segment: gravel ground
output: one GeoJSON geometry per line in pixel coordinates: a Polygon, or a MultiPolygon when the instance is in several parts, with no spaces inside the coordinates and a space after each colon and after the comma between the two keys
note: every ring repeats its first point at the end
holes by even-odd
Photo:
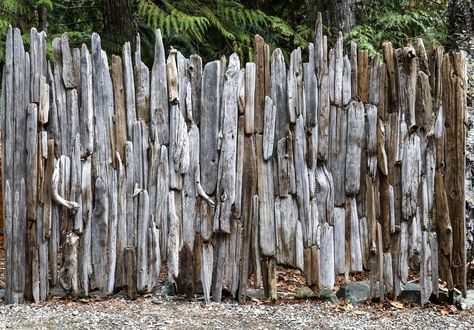
{"type": "Polygon", "coordinates": [[[474,322],[474,311],[457,311],[454,307],[432,306],[422,309],[418,307],[410,307],[396,308],[388,303],[356,306],[346,305],[333,305],[327,302],[309,301],[301,301],[279,305],[271,305],[252,302],[245,305],[239,305],[235,303],[226,303],[205,305],[199,301],[162,301],[148,296],[132,302],[121,298],[95,301],[87,300],[79,301],[55,300],[39,305],[0,305],[0,329],[153,329],[218,329],[270,329],[277,328],[370,329],[472,329],[474,322]]]}

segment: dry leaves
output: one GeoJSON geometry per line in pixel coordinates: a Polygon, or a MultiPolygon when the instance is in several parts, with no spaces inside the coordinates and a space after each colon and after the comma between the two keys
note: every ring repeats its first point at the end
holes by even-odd
{"type": "Polygon", "coordinates": [[[390,305],[398,309],[404,309],[405,307],[403,303],[399,301],[392,301],[391,300],[390,305]]]}

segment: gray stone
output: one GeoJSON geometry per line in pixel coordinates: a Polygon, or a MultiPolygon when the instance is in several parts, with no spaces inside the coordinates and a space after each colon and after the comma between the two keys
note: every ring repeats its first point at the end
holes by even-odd
{"type": "Polygon", "coordinates": [[[474,290],[467,290],[466,297],[467,298],[460,298],[460,305],[463,310],[469,310],[474,309],[474,290]]]}
{"type": "Polygon", "coordinates": [[[1,288],[3,289],[0,289],[0,299],[3,299],[5,296],[5,289],[1,288]]]}
{"type": "Polygon", "coordinates": [[[173,296],[175,296],[176,295],[175,284],[168,281],[167,281],[163,283],[155,290],[155,295],[162,297],[173,296]]]}
{"type": "Polygon", "coordinates": [[[55,286],[49,290],[49,295],[53,297],[59,297],[63,298],[67,297],[67,293],[63,288],[59,286],[55,286]]]}
{"type": "Polygon", "coordinates": [[[316,297],[315,293],[308,287],[306,286],[302,287],[300,287],[295,289],[295,297],[298,299],[308,299],[316,297]]]}
{"type": "Polygon", "coordinates": [[[321,290],[319,297],[322,301],[326,301],[330,302],[334,304],[339,304],[339,299],[335,292],[330,289],[326,288],[322,289],[324,290],[321,290]]]}
{"type": "Polygon", "coordinates": [[[370,299],[370,284],[366,281],[359,281],[357,282],[350,282],[345,285],[339,289],[336,295],[339,298],[343,298],[347,303],[358,304],[362,304],[366,302],[366,301],[370,299]]]}
{"type": "Polygon", "coordinates": [[[404,287],[402,284],[402,291],[399,297],[400,300],[402,301],[419,304],[421,300],[421,288],[420,284],[412,283],[407,283],[404,287]]]}

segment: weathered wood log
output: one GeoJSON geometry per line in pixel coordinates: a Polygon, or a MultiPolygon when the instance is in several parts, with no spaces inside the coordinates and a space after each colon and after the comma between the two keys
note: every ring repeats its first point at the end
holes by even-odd
{"type": "Polygon", "coordinates": [[[26,165],[29,170],[26,173],[26,215],[28,220],[32,221],[36,221],[37,213],[37,193],[38,189],[37,185],[38,181],[38,155],[37,140],[38,136],[37,132],[38,120],[38,109],[35,103],[30,103],[27,108],[26,129],[25,143],[26,145],[26,165]]]}
{"type": "Polygon", "coordinates": [[[398,112],[399,106],[399,99],[398,78],[398,74],[395,55],[394,52],[393,47],[391,42],[383,42],[384,53],[384,57],[386,69],[387,81],[387,85],[388,113],[398,112]]]}
{"type": "Polygon", "coordinates": [[[167,248],[167,250],[168,281],[174,283],[176,278],[178,277],[179,259],[180,230],[179,226],[180,220],[176,214],[175,201],[175,193],[179,192],[170,191],[168,194],[168,216],[169,222],[167,248]]]}
{"type": "Polygon", "coordinates": [[[346,167],[347,133],[348,132],[347,125],[348,124],[347,117],[347,110],[340,107],[331,106],[330,132],[329,161],[329,169],[333,175],[334,187],[334,200],[335,206],[340,206],[344,205],[345,199],[345,173],[346,167]]]}
{"type": "Polygon", "coordinates": [[[411,130],[413,126],[416,126],[415,115],[416,85],[416,54],[414,48],[411,46],[396,49],[395,54],[397,59],[398,69],[399,90],[400,104],[400,110],[405,116],[408,128],[411,130]]]}
{"type": "Polygon", "coordinates": [[[240,257],[242,241],[242,228],[240,220],[235,219],[232,228],[227,252],[228,256],[227,265],[227,273],[224,279],[225,283],[225,286],[229,289],[232,296],[235,297],[236,295],[239,283],[240,261],[240,257]]]}
{"type": "Polygon", "coordinates": [[[309,186],[308,171],[307,165],[305,160],[306,150],[306,143],[303,119],[302,115],[299,115],[296,121],[294,146],[293,147],[294,153],[296,188],[296,195],[298,203],[300,220],[302,224],[303,236],[305,247],[307,247],[313,244],[312,226],[311,211],[309,186]]]}
{"type": "Polygon", "coordinates": [[[137,116],[138,120],[142,120],[148,124],[150,119],[150,80],[150,75],[148,67],[141,61],[141,51],[140,40],[139,35],[137,35],[135,57],[135,63],[134,67],[135,73],[134,77],[135,79],[135,89],[136,111],[137,116]]]}
{"type": "Polygon", "coordinates": [[[444,125],[446,129],[445,134],[445,160],[446,166],[444,174],[445,187],[449,189],[447,191],[449,211],[450,218],[452,222],[453,236],[452,272],[454,284],[458,287],[465,296],[467,288],[466,279],[466,250],[465,237],[466,233],[465,228],[465,179],[465,167],[466,117],[467,110],[466,91],[467,87],[466,68],[466,59],[464,53],[459,52],[444,55],[442,70],[443,82],[442,102],[446,116],[444,125]]]}
{"type": "Polygon", "coordinates": [[[257,190],[257,169],[255,147],[253,137],[249,136],[245,136],[244,141],[244,152],[242,185],[242,212],[241,216],[243,228],[242,230],[243,234],[239,287],[239,302],[245,301],[250,265],[251,267],[251,250],[252,242],[251,238],[254,218],[253,219],[253,214],[258,212],[258,209],[253,209],[253,198],[257,190]]]}
{"type": "Polygon", "coordinates": [[[256,78],[255,91],[255,132],[261,134],[263,133],[264,121],[264,116],[265,96],[270,96],[270,67],[268,46],[262,37],[257,34],[254,39],[254,54],[256,70],[255,80],[256,78]]]}
{"type": "Polygon", "coordinates": [[[351,71],[351,62],[348,57],[349,56],[345,55],[343,61],[343,65],[344,65],[343,69],[342,86],[342,104],[343,106],[347,106],[351,100],[352,96],[352,80],[351,71]]]}
{"type": "Polygon", "coordinates": [[[132,137],[133,125],[137,118],[135,100],[135,83],[132,64],[130,42],[126,42],[123,47],[122,55],[123,63],[124,84],[126,105],[127,131],[127,135],[129,141],[132,137]]]}
{"type": "Polygon", "coordinates": [[[271,161],[265,161],[263,158],[263,136],[257,133],[256,137],[257,171],[258,179],[259,213],[259,239],[262,256],[273,256],[276,252],[276,245],[274,209],[273,165],[271,161]]]}
{"type": "Polygon", "coordinates": [[[307,284],[318,296],[321,290],[320,255],[320,248],[316,246],[310,246],[312,247],[305,248],[303,253],[304,263],[304,273],[307,284]]]}
{"type": "Polygon", "coordinates": [[[126,215],[127,217],[126,188],[127,190],[126,181],[126,175],[120,154],[117,151],[116,155],[117,171],[117,220],[116,255],[115,287],[123,287],[126,283],[124,260],[124,251],[127,245],[127,222],[126,215]]]}
{"type": "Polygon", "coordinates": [[[266,162],[272,157],[274,146],[275,127],[276,115],[276,108],[271,98],[269,97],[265,97],[265,112],[264,119],[263,142],[263,158],[266,162]]]}
{"type": "Polygon", "coordinates": [[[170,189],[182,190],[182,174],[188,173],[190,160],[189,157],[189,142],[186,123],[182,113],[177,104],[171,104],[170,109],[170,137],[169,158],[170,166],[169,170],[170,176],[170,189]]]}
{"type": "MultiPolygon", "coordinates": [[[[189,247],[194,247],[194,242],[196,230],[196,218],[197,214],[196,203],[196,196],[197,196],[195,180],[195,169],[199,161],[199,129],[194,123],[188,133],[190,159],[190,163],[188,171],[185,175],[183,181],[183,191],[182,202],[183,206],[182,225],[183,242],[187,243],[189,247]]],[[[156,198],[160,198],[160,196],[156,196],[156,198]]]]}
{"type": "Polygon", "coordinates": [[[357,208],[356,201],[353,196],[350,200],[350,206],[346,206],[346,224],[350,224],[350,267],[351,271],[363,271],[362,263],[361,240],[360,235],[359,222],[359,218],[357,212],[357,208]]]}
{"type": "Polygon", "coordinates": [[[93,103],[92,80],[92,73],[91,56],[86,46],[83,43],[81,50],[81,106],[79,110],[81,120],[80,121],[81,143],[81,155],[91,155],[94,149],[94,129],[93,125],[94,121],[93,103]]]}
{"type": "Polygon", "coordinates": [[[246,94],[245,103],[245,134],[253,134],[254,130],[255,112],[255,95],[256,73],[256,68],[255,63],[246,63],[245,88],[245,96],[246,94]]]}
{"type": "Polygon", "coordinates": [[[191,86],[192,92],[191,90],[191,95],[193,114],[193,119],[196,124],[200,125],[201,111],[201,106],[202,84],[202,59],[197,55],[191,55],[189,62],[188,70],[188,74],[190,75],[191,86]]]}
{"type": "Polygon", "coordinates": [[[237,131],[238,115],[237,102],[238,74],[240,69],[239,62],[237,55],[233,54],[229,60],[229,65],[225,75],[225,79],[223,93],[223,107],[222,112],[223,118],[221,130],[222,142],[218,169],[217,192],[217,200],[213,228],[213,232],[221,232],[231,234],[231,229],[230,220],[233,206],[235,199],[235,182],[237,138],[237,131]]]}
{"type": "Polygon", "coordinates": [[[176,56],[177,71],[178,89],[178,103],[184,118],[186,118],[186,93],[187,95],[186,87],[189,82],[189,79],[187,75],[188,60],[184,56],[181,52],[177,51],[176,56]]]}
{"type": "Polygon", "coordinates": [[[399,267],[399,271],[400,281],[404,284],[406,284],[408,276],[408,246],[409,242],[408,231],[408,224],[405,220],[401,222],[400,235],[400,246],[399,267]]]}
{"type": "Polygon", "coordinates": [[[443,175],[441,169],[437,169],[435,176],[435,200],[434,221],[437,227],[437,233],[439,244],[438,243],[439,253],[439,275],[441,280],[446,281],[448,289],[452,290],[454,286],[453,277],[451,266],[453,251],[453,230],[452,228],[449,210],[447,194],[445,188],[445,184],[443,181],[443,175]]]}
{"type": "Polygon", "coordinates": [[[303,100],[304,96],[303,85],[303,71],[301,54],[301,50],[299,47],[291,53],[290,63],[287,77],[288,107],[289,115],[289,119],[290,123],[294,124],[296,120],[299,115],[303,115],[304,111],[304,104],[303,100]]]}
{"type": "Polygon", "coordinates": [[[357,76],[358,88],[358,96],[363,103],[367,103],[369,100],[369,81],[368,58],[368,50],[358,50],[357,61],[357,66],[358,66],[357,70],[358,78],[357,76]]]}
{"type": "Polygon", "coordinates": [[[360,173],[362,150],[362,142],[365,130],[364,105],[360,102],[354,102],[349,105],[347,112],[347,153],[345,165],[345,193],[349,195],[354,195],[359,191],[361,178],[360,173]]]}
{"type": "Polygon", "coordinates": [[[138,291],[142,291],[146,286],[148,282],[148,256],[147,252],[148,246],[148,230],[150,226],[150,215],[149,196],[147,190],[142,190],[139,195],[139,200],[137,238],[137,287],[138,291]]]}
{"type": "Polygon", "coordinates": [[[124,260],[123,262],[125,266],[125,272],[127,288],[127,294],[128,298],[132,300],[136,299],[137,295],[137,283],[136,274],[137,276],[136,267],[136,255],[134,247],[126,247],[124,253],[124,260]]]}
{"type": "Polygon", "coordinates": [[[387,122],[388,118],[388,111],[389,103],[388,92],[389,94],[388,87],[387,69],[385,63],[382,63],[379,70],[379,84],[380,88],[379,93],[379,99],[378,110],[380,119],[384,122],[387,122]]]}
{"type": "Polygon", "coordinates": [[[282,51],[278,48],[272,53],[271,72],[271,98],[277,111],[275,129],[275,141],[278,141],[285,136],[288,129],[288,123],[289,117],[287,97],[287,83],[286,68],[282,51]]]}
{"type": "Polygon", "coordinates": [[[115,149],[120,155],[121,159],[125,159],[125,144],[127,140],[127,130],[126,115],[125,98],[123,86],[124,86],[123,80],[122,61],[119,56],[113,56],[112,59],[111,71],[114,90],[114,102],[115,108],[114,117],[115,149]]]}
{"type": "Polygon", "coordinates": [[[323,161],[327,161],[329,154],[329,135],[330,113],[329,86],[329,82],[327,60],[327,40],[325,36],[324,36],[322,44],[323,52],[324,55],[322,64],[321,77],[319,85],[319,101],[318,112],[319,116],[318,125],[318,160],[323,161]]]}
{"type": "Polygon", "coordinates": [[[378,106],[380,98],[380,72],[381,68],[380,59],[377,54],[372,60],[369,72],[369,87],[368,102],[373,105],[378,106]]]}
{"type": "MultiPolygon", "coordinates": [[[[237,219],[241,219],[243,198],[243,182],[244,160],[245,156],[244,155],[245,147],[244,149],[245,141],[245,119],[243,115],[240,115],[238,119],[237,143],[236,156],[235,194],[234,210],[234,214],[237,219]]],[[[243,226],[243,222],[241,222],[242,228],[243,226]]]]}
{"type": "Polygon", "coordinates": [[[66,291],[70,291],[73,295],[77,295],[79,293],[78,258],[78,253],[79,237],[73,233],[68,233],[66,241],[64,255],[64,261],[62,267],[60,271],[59,280],[61,285],[66,291]]]}
{"type": "Polygon", "coordinates": [[[152,291],[158,284],[160,273],[161,264],[160,239],[160,234],[159,230],[156,225],[155,221],[153,220],[150,225],[150,227],[148,230],[148,256],[149,268],[148,281],[147,285],[148,291],[152,291]]]}
{"type": "Polygon", "coordinates": [[[333,184],[333,179],[331,173],[327,169],[325,165],[318,165],[316,171],[316,193],[318,209],[319,218],[319,222],[321,225],[325,223],[333,224],[333,218],[334,200],[333,193],[334,189],[333,184]]]}
{"type": "Polygon", "coordinates": [[[424,306],[428,302],[431,295],[433,291],[431,273],[432,262],[429,236],[430,234],[424,230],[422,233],[421,260],[420,271],[421,297],[421,305],[424,306]]]}
{"type": "Polygon", "coordinates": [[[106,265],[107,255],[108,220],[109,210],[109,201],[106,186],[101,178],[97,177],[95,184],[95,190],[94,207],[92,215],[91,228],[91,254],[92,258],[91,262],[93,266],[93,281],[92,288],[98,288],[105,292],[107,287],[106,265]]]}
{"type": "Polygon", "coordinates": [[[204,295],[206,303],[210,303],[210,293],[212,280],[213,258],[214,253],[213,251],[213,247],[212,243],[203,243],[201,253],[201,281],[204,295]]]}
{"type": "Polygon", "coordinates": [[[73,61],[69,45],[69,37],[66,32],[62,34],[61,39],[62,64],[63,69],[62,71],[62,75],[64,86],[69,89],[70,88],[74,88],[78,86],[77,77],[75,74],[73,65],[73,61]]]}
{"type": "Polygon", "coordinates": [[[345,236],[346,238],[345,229],[346,225],[345,224],[346,220],[345,215],[345,208],[335,207],[334,210],[334,242],[335,270],[336,274],[341,274],[345,273],[346,262],[345,258],[346,254],[345,249],[345,236]]]}
{"type": "Polygon", "coordinates": [[[221,92],[219,83],[220,65],[219,60],[205,64],[203,75],[203,86],[207,87],[202,89],[201,104],[200,135],[200,147],[201,184],[207,195],[212,195],[215,191],[217,183],[217,176],[219,160],[218,145],[218,138],[220,117],[220,98],[221,92]]]}
{"type": "Polygon", "coordinates": [[[216,233],[214,237],[215,243],[214,243],[216,248],[214,257],[215,259],[214,264],[214,268],[212,276],[212,284],[211,288],[213,300],[216,302],[221,302],[223,285],[227,262],[228,257],[227,252],[230,239],[229,235],[225,233],[216,233]]]}
{"type": "Polygon", "coordinates": [[[54,98],[57,111],[58,135],[59,140],[56,140],[57,146],[56,151],[58,156],[62,154],[67,155],[68,153],[68,144],[69,128],[67,123],[68,115],[67,117],[66,98],[66,93],[64,85],[62,82],[62,58],[61,41],[59,38],[55,38],[52,43],[54,59],[54,78],[55,98],[54,98]]]}
{"type": "Polygon", "coordinates": [[[401,184],[402,192],[402,199],[401,203],[402,207],[402,216],[404,220],[410,220],[416,213],[418,197],[418,188],[421,166],[420,143],[420,139],[415,133],[406,138],[406,141],[403,156],[401,184]]]}
{"type": "Polygon", "coordinates": [[[275,200],[275,216],[276,238],[276,245],[277,251],[276,255],[278,264],[284,264],[296,267],[296,230],[298,218],[298,208],[296,202],[293,198],[283,198],[277,197],[275,200]]]}
{"type": "Polygon", "coordinates": [[[327,288],[331,289],[334,285],[335,280],[334,263],[334,246],[333,227],[327,223],[323,223],[321,229],[321,235],[320,258],[320,284],[321,288],[327,288]]]}

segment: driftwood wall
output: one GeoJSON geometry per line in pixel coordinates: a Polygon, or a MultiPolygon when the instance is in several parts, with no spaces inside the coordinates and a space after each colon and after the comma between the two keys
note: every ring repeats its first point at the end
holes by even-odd
{"type": "Polygon", "coordinates": [[[58,285],[75,295],[97,289],[110,293],[124,286],[130,296],[156,287],[166,264],[167,279],[177,283],[179,291],[191,295],[201,284],[206,300],[220,301],[223,287],[243,302],[251,274],[271,299],[276,299],[276,264],[283,264],[301,269],[314,292],[334,286],[336,275],[370,270],[372,296],[399,295],[411,271],[420,273],[423,305],[437,291],[440,279],[452,290],[466,291],[464,220],[464,167],[466,104],[466,65],[463,53],[444,54],[443,48],[419,44],[394,50],[389,42],[384,44],[383,57],[368,58],[368,53],[352,44],[346,50],[341,34],[334,48],[329,50],[318,16],[315,44],[309,44],[309,62],[303,62],[301,49],[293,50],[288,66],[278,48],[271,53],[263,38],[255,36],[255,62],[242,65],[236,55],[205,64],[197,54],[188,59],[172,48],[166,55],[159,29],[156,34],[154,65],[149,69],[141,60],[139,38],[134,56],[129,43],[124,44],[122,56],[106,57],[97,34],[92,34],[92,48],[70,49],[67,34],[53,41],[54,61],[46,61],[46,35],[32,29],[29,51],[25,50],[19,29],[8,29],[2,84],[3,180],[7,283],[6,300],[10,303],[45,300],[51,287],[58,285]]]}

